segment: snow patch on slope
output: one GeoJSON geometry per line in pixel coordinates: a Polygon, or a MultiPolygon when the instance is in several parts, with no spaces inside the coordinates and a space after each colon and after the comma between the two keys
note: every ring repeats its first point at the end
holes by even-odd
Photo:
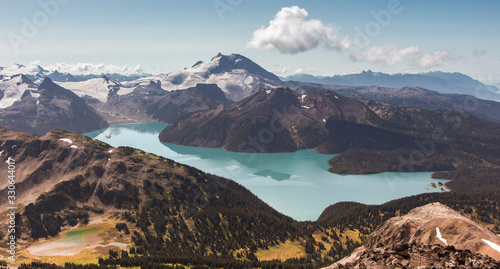
{"type": "Polygon", "coordinates": [[[39,98],[40,97],[40,93],[30,92],[30,95],[35,98],[39,98]]]}
{"type": "Polygon", "coordinates": [[[440,232],[439,227],[436,227],[436,234],[437,238],[441,241],[447,246],[448,244],[447,245],[447,240],[443,238],[440,232]]]}
{"type": "Polygon", "coordinates": [[[80,97],[89,96],[98,100],[103,103],[105,103],[111,90],[118,90],[115,92],[119,95],[125,95],[131,93],[135,88],[130,88],[124,87],[118,83],[108,79],[102,78],[93,78],[85,81],[75,82],[55,82],[62,87],[70,90],[76,94],[80,97]]]}
{"type": "Polygon", "coordinates": [[[0,81],[0,88],[4,93],[4,97],[0,101],[0,108],[5,108],[11,106],[12,104],[20,99],[25,91],[30,88],[30,85],[26,83],[23,83],[22,78],[20,75],[9,78],[0,81]]]}
{"type": "Polygon", "coordinates": [[[58,140],[71,144],[72,144],[72,140],[68,138],[62,138],[58,140]]]}
{"type": "Polygon", "coordinates": [[[500,246],[490,241],[483,239],[482,240],[482,241],[489,245],[492,248],[499,252],[500,252],[500,246]]]}
{"type": "MultiPolygon", "coordinates": [[[[180,71],[171,72],[171,73],[141,78],[130,82],[124,82],[123,85],[129,87],[138,85],[147,86],[152,81],[161,83],[161,88],[167,91],[171,91],[195,87],[198,83],[211,84],[216,84],[221,90],[227,94],[230,99],[239,100],[244,97],[249,95],[261,88],[270,88],[275,86],[272,82],[265,78],[255,75],[244,69],[235,68],[234,66],[227,66],[227,69],[220,69],[221,55],[214,57],[209,63],[199,62],[193,66],[180,71]]],[[[236,59],[235,63],[241,62],[241,59],[236,59]]]]}

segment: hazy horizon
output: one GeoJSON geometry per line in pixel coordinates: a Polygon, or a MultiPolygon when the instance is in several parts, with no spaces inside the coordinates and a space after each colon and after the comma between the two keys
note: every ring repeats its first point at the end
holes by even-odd
{"type": "Polygon", "coordinates": [[[0,31],[4,38],[0,45],[0,66],[8,67],[15,63],[27,65],[33,62],[45,67],[51,66],[67,72],[86,66],[84,70],[92,70],[100,66],[106,70],[119,70],[126,65],[130,73],[139,68],[147,74],[167,73],[189,67],[199,60],[207,62],[219,52],[225,54],[238,53],[251,59],[266,69],[280,76],[305,73],[319,76],[357,73],[367,70],[386,73],[421,73],[431,71],[460,72],[487,84],[500,84],[500,72],[497,67],[500,62],[499,36],[494,35],[500,20],[496,15],[500,9],[500,3],[495,1],[474,2],[464,1],[422,1],[414,2],[407,0],[330,2],[280,1],[271,2],[238,0],[137,2],[133,1],[100,1],[43,0],[39,1],[2,1],[0,23],[4,26],[0,31]]]}

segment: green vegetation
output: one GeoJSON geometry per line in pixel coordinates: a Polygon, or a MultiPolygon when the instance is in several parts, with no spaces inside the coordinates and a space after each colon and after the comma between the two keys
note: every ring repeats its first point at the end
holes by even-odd
{"type": "Polygon", "coordinates": [[[500,169],[496,168],[463,168],[452,172],[444,173],[440,172],[433,175],[433,177],[445,179],[452,179],[452,181],[446,184],[452,190],[450,192],[440,193],[428,193],[394,200],[379,206],[372,206],[356,203],[348,202],[338,203],[331,206],[326,209],[315,223],[316,228],[332,227],[358,229],[365,229],[369,232],[388,219],[398,214],[402,215],[407,213],[412,209],[433,202],[439,202],[448,206],[453,209],[469,215],[472,219],[480,221],[494,229],[500,222],[500,186],[498,183],[498,176],[500,173],[500,169]]]}
{"type": "MultiPolygon", "coordinates": [[[[178,164],[162,157],[153,157],[131,148],[117,148],[117,157],[107,163],[100,161],[108,156],[98,149],[85,154],[102,156],[89,166],[86,172],[58,184],[51,190],[43,194],[33,203],[26,206],[22,216],[16,216],[25,234],[35,239],[57,235],[63,227],[88,222],[91,214],[107,212],[121,212],[121,220],[113,227],[125,234],[130,233],[133,243],[129,252],[111,252],[106,256],[99,259],[99,264],[89,265],[65,264],[66,268],[110,268],[114,267],[173,268],[316,268],[327,265],[346,256],[359,246],[374,229],[391,217],[409,212],[413,208],[433,202],[440,202],[462,213],[494,231],[498,231],[500,226],[500,185],[498,179],[500,168],[489,167],[471,168],[464,166],[454,171],[434,173],[434,177],[453,180],[446,184],[452,191],[443,193],[430,193],[399,199],[377,206],[346,202],[333,205],[326,209],[316,222],[298,222],[276,211],[240,185],[229,180],[205,173],[192,167],[178,164]],[[297,256],[273,260],[273,253],[268,251],[288,248],[297,256]],[[257,260],[267,253],[267,260],[257,260]]],[[[50,264],[32,263],[19,268],[61,268],[50,264]]],[[[495,152],[486,150],[483,156],[495,156],[495,152]]],[[[40,174],[40,181],[44,180],[45,174],[40,174]]]]}
{"type": "MultiPolygon", "coordinates": [[[[449,150],[442,150],[434,152],[418,163],[408,166],[407,163],[402,162],[400,157],[407,158],[412,153],[413,149],[381,150],[359,149],[350,149],[336,156],[329,161],[330,168],[329,171],[338,174],[371,174],[383,172],[409,172],[409,169],[413,169],[413,172],[436,171],[451,171],[456,169],[454,163],[456,160],[456,156],[460,156],[461,152],[449,150]]],[[[471,158],[469,164],[481,162],[478,158],[471,158]]]]}
{"type": "Polygon", "coordinates": [[[81,175],[76,175],[73,179],[59,183],[50,192],[42,194],[37,198],[36,203],[31,203],[25,207],[23,216],[26,218],[30,236],[35,239],[43,237],[54,236],[60,232],[62,226],[67,225],[74,226],[80,222],[84,224],[88,223],[89,214],[84,210],[76,206],[77,202],[85,201],[92,195],[95,185],[91,185],[87,182],[83,184],[85,178],[81,175]],[[64,209],[68,210],[61,212],[64,209]]]}
{"type": "MultiPolygon", "coordinates": [[[[367,174],[391,171],[398,172],[437,171],[452,171],[458,168],[491,167],[500,167],[500,124],[476,118],[471,115],[457,112],[441,111],[434,112],[426,111],[420,111],[416,116],[407,111],[399,118],[390,119],[396,123],[388,121],[380,121],[379,125],[392,132],[416,137],[401,144],[397,138],[383,135],[388,143],[392,140],[399,146],[392,149],[377,147],[377,140],[373,140],[374,136],[371,132],[365,136],[367,147],[360,146],[349,149],[329,161],[330,167],[329,172],[344,174],[367,174]],[[414,128],[420,124],[424,126],[420,128],[414,128]]],[[[356,145],[353,141],[355,135],[342,131],[344,136],[349,137],[349,141],[342,144],[346,145],[356,145]]]]}
{"type": "MultiPolygon", "coordinates": [[[[464,168],[451,173],[438,173],[434,175],[441,178],[454,179],[448,184],[453,191],[445,193],[429,193],[395,200],[379,206],[370,206],[357,203],[339,203],[328,207],[315,223],[289,223],[289,227],[295,226],[297,230],[289,234],[288,238],[296,239],[303,242],[305,255],[303,258],[290,259],[280,264],[283,268],[293,268],[298,265],[312,268],[328,264],[347,255],[365,239],[367,235],[386,220],[398,214],[406,214],[413,208],[433,202],[441,202],[459,211],[472,213],[471,218],[490,226],[494,230],[500,222],[500,189],[496,175],[500,174],[500,169],[487,168],[473,169],[464,168]]],[[[219,235],[209,239],[225,244],[229,248],[211,248],[210,244],[203,244],[203,240],[198,241],[204,247],[208,247],[211,251],[204,254],[198,253],[191,253],[188,257],[206,257],[200,260],[196,258],[187,258],[183,261],[177,258],[163,256],[159,253],[150,253],[144,250],[142,258],[153,256],[157,259],[189,265],[203,264],[215,268],[219,267],[246,268],[269,268],[265,266],[276,266],[279,261],[255,262],[251,246],[250,252],[244,251],[241,259],[235,259],[224,252],[213,252],[213,250],[228,251],[233,248],[230,243],[220,239],[228,237],[229,227],[224,228],[222,218],[214,218],[222,210],[218,209],[204,225],[212,234],[219,235]],[[208,257],[217,257],[218,263],[212,263],[208,257]]],[[[265,249],[271,246],[283,244],[283,241],[274,242],[270,241],[268,245],[257,246],[257,249],[265,249]]],[[[108,260],[102,260],[101,264],[118,264],[119,258],[112,261],[108,260]]],[[[150,222],[148,231],[155,231],[154,223],[150,222]]],[[[243,244],[234,248],[243,247],[245,240],[234,240],[243,244]]],[[[189,232],[185,230],[172,230],[184,234],[189,232]]],[[[170,245],[175,245],[175,240],[170,236],[170,245]]],[[[166,234],[170,233],[171,226],[167,224],[166,234]]],[[[185,241],[177,247],[183,246],[191,242],[185,241]]],[[[248,222],[243,222],[236,225],[248,225],[248,222]]],[[[189,251],[196,248],[196,244],[193,244],[189,251]]],[[[126,259],[132,259],[136,256],[131,255],[126,259]]],[[[172,249],[167,252],[171,253],[176,250],[172,249]]],[[[197,215],[195,219],[201,219],[197,215]]],[[[181,223],[175,223],[182,227],[181,223]]],[[[177,215],[176,219],[181,219],[177,215]]]]}

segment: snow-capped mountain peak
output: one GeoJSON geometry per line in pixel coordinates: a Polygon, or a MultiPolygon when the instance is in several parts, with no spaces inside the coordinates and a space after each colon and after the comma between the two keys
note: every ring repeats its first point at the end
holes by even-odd
{"type": "Polygon", "coordinates": [[[191,68],[193,68],[199,65],[205,63],[203,61],[199,61],[195,63],[191,68]]]}
{"type": "Polygon", "coordinates": [[[16,75],[21,74],[28,76],[28,77],[33,80],[42,79],[51,72],[36,64],[31,64],[27,66],[20,64],[15,64],[13,65],[8,67],[4,67],[1,71],[0,69],[0,74],[6,76],[12,76],[16,75]]]}
{"type": "Polygon", "coordinates": [[[277,86],[281,83],[280,79],[275,75],[267,71],[249,59],[239,54],[224,55],[219,53],[208,62],[199,61],[192,66],[183,70],[139,79],[128,83],[123,84],[127,86],[142,85],[147,85],[152,81],[159,81],[163,89],[169,91],[193,87],[200,83],[211,84],[217,84],[226,94],[229,99],[238,101],[262,88],[277,86]]]}
{"type": "Polygon", "coordinates": [[[2,75],[2,79],[0,82],[0,108],[5,108],[10,106],[21,98],[26,90],[33,89],[37,88],[36,84],[32,82],[29,78],[21,74],[17,74],[12,76],[8,76],[2,75]]]}

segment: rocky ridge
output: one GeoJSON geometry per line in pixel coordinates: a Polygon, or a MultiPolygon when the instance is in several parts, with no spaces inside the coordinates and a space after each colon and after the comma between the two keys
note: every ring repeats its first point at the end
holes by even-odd
{"type": "Polygon", "coordinates": [[[357,249],[349,256],[327,268],[497,268],[500,264],[500,252],[492,246],[500,246],[500,238],[488,230],[468,219],[446,206],[439,203],[433,203],[411,210],[407,215],[391,218],[378,228],[369,236],[364,245],[357,249]]]}

